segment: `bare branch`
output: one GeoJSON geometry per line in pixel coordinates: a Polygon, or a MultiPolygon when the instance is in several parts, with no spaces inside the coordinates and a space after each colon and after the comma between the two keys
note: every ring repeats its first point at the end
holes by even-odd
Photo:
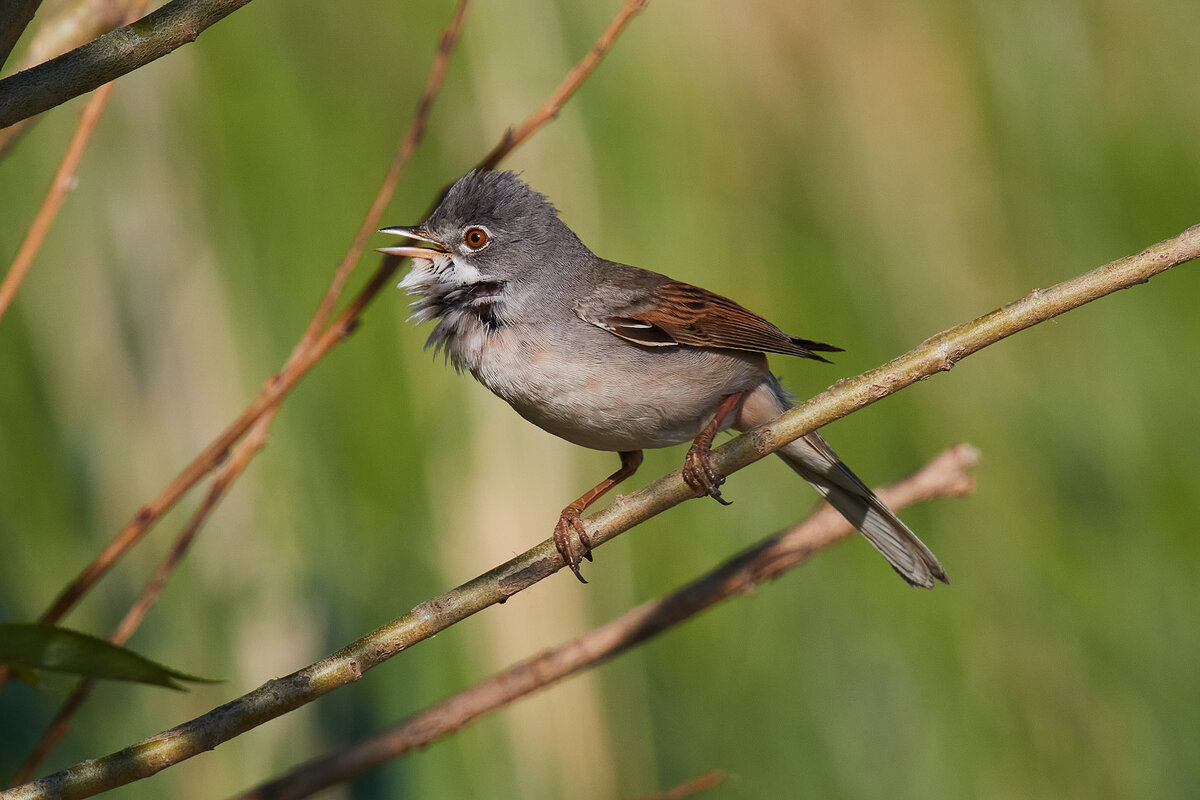
{"type": "Polygon", "coordinates": [[[383,212],[392,199],[401,174],[425,133],[427,120],[434,100],[440,91],[454,46],[461,32],[469,0],[460,0],[449,27],[439,37],[438,50],[425,88],[418,102],[413,122],[399,146],[382,184],[363,221],[348,251],[336,268],[334,277],[317,310],[293,352],[292,358],[311,344],[332,313],[348,278],[364,251],[368,238],[376,232],[383,212]]]}
{"type": "MultiPolygon", "coordinates": [[[[269,683],[198,718],[104,758],[88,762],[0,795],[0,799],[82,796],[151,775],[170,764],[193,756],[361,677],[367,671],[417,643],[553,574],[564,566],[551,537],[508,562],[436,598],[425,601],[406,614],[309,667],[269,683]]],[[[816,397],[713,451],[713,467],[722,477],[755,461],[804,434],[951,366],[957,361],[1012,334],[1118,290],[1136,285],[1174,266],[1200,257],[1200,224],[1175,237],[1045,290],[1037,290],[1010,305],[933,337],[894,361],[837,384],[816,397]]],[[[627,496],[621,497],[587,520],[588,535],[594,547],[694,495],[678,470],[627,496]]],[[[347,322],[357,317],[358,309],[348,308],[338,319],[347,322]]],[[[757,580],[773,577],[778,568],[769,568],[757,580]]]]}
{"type": "MultiPolygon", "coordinates": [[[[186,554],[205,522],[253,458],[266,444],[269,427],[278,410],[278,405],[257,421],[212,482],[204,499],[144,587],[141,595],[122,620],[110,641],[118,645],[124,645],[137,629],[157,599],[170,576],[186,554]]],[[[76,687],[60,707],[31,754],[14,779],[13,786],[31,779],[40,765],[67,733],[72,718],[88,697],[94,684],[93,679],[83,679],[76,687]]]]}
{"type": "MultiPolygon", "coordinates": [[[[74,181],[75,173],[112,91],[113,83],[103,85],[86,104],[71,141],[43,201],[9,270],[0,284],[0,319],[4,315],[42,245],[74,181]]],[[[134,0],[128,12],[131,18],[143,13],[148,0],[134,0]]]]}
{"type": "MultiPolygon", "coordinates": [[[[793,528],[770,537],[683,588],[631,610],[611,622],[506,669],[370,738],[361,740],[294,769],[281,777],[239,796],[236,800],[294,800],[343,782],[457,732],[486,715],[610,659],[658,635],[719,602],[752,590],[755,585],[802,564],[816,551],[855,533],[852,525],[825,503],[813,515],[793,528]]],[[[895,510],[936,496],[956,496],[972,492],[975,483],[967,471],[977,462],[978,452],[966,444],[943,452],[911,476],[877,491],[881,498],[895,510]]],[[[668,793],[659,797],[686,797],[668,793]]]]}
{"type": "Polygon", "coordinates": [[[0,319],[2,319],[42,245],[73,183],[76,171],[113,88],[113,84],[106,84],[91,97],[85,106],[71,141],[39,209],[25,236],[13,262],[0,285],[0,319]]]}
{"type": "Polygon", "coordinates": [[[251,0],[173,0],[140,20],[110,32],[72,51],[0,81],[0,129],[33,116],[93,90],[174,50],[195,40],[205,29],[244,5],[251,0]]]}
{"type": "Polygon", "coordinates": [[[556,118],[562,108],[603,59],[629,22],[648,5],[649,0],[626,0],[610,24],[588,53],[567,75],[552,95],[516,129],[507,130],[499,143],[475,168],[482,171],[494,169],[510,153],[547,123],[556,118]]]}
{"type": "Polygon", "coordinates": [[[683,800],[715,787],[724,782],[726,776],[724,772],[717,770],[713,770],[680,784],[664,792],[642,798],[640,800],[683,800]]]}

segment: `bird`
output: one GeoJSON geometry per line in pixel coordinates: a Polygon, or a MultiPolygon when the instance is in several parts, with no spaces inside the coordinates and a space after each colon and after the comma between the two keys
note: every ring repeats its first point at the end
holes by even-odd
{"type": "MultiPolygon", "coordinates": [[[[596,256],[560,218],[555,205],[511,171],[473,171],[455,181],[423,223],[381,229],[415,243],[378,248],[379,252],[413,259],[411,269],[398,285],[412,296],[413,321],[436,321],[425,345],[445,355],[457,371],[466,371],[529,422],[577,446],[619,454],[621,467],[564,508],[554,528],[554,542],[563,561],[581,582],[580,557],[592,558],[581,514],[601,496],[636,472],[646,450],[693,442],[684,460],[683,478],[696,494],[727,504],[708,456],[716,433],[729,429],[744,431],[765,423],[791,407],[791,400],[769,368],[767,353],[830,362],[820,354],[843,351],[836,346],[792,335],[722,295],[661,274],[596,256]]],[[[867,538],[911,586],[933,589],[935,579],[949,584],[945,570],[930,549],[849,469],[816,430],[778,449],[776,453],[867,538]]]]}

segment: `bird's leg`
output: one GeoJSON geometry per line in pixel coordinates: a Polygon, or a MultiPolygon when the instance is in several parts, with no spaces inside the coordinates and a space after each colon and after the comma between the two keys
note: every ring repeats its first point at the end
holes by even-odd
{"type": "Polygon", "coordinates": [[[591,543],[582,523],[581,514],[586,508],[616,485],[634,474],[642,462],[644,454],[640,450],[636,451],[619,452],[622,467],[563,509],[554,531],[554,542],[564,561],[582,583],[587,583],[579,571],[579,557],[572,547],[570,536],[572,530],[577,534],[584,549],[583,556],[591,560],[591,543]]]}
{"type": "Polygon", "coordinates": [[[683,479],[699,496],[708,495],[724,505],[732,504],[722,497],[719,488],[724,481],[715,474],[710,463],[710,451],[713,440],[723,421],[734,409],[744,396],[745,392],[728,395],[723,399],[713,418],[695,439],[685,458],[685,463],[682,470],[683,479]]]}

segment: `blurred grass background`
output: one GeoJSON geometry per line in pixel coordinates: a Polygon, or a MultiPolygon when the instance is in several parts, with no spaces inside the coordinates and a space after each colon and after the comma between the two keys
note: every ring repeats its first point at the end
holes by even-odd
{"type": "MultiPolygon", "coordinates": [[[[329,796],[586,798],[637,797],[718,768],[731,776],[715,797],[1075,798],[1190,796],[1200,784],[1200,663],[1197,425],[1200,275],[1191,264],[1004,342],[825,431],[868,482],[888,482],[963,439],[984,451],[974,497],[913,508],[903,515],[948,566],[953,587],[911,592],[863,540],[834,549],[775,584],[329,796]]],[[[990,3],[655,0],[559,118],[507,163],[556,202],[564,218],[596,252],[725,292],[794,333],[843,345],[836,367],[775,359],[784,382],[803,396],[884,361],[940,330],[1200,223],[1200,5],[1182,0],[990,3]]],[[[117,529],[240,410],[292,348],[366,208],[422,86],[450,2],[291,5],[259,0],[206,32],[198,42],[122,80],[58,222],[0,331],[0,620],[32,620],[117,529]]],[[[480,387],[421,351],[426,332],[406,325],[407,299],[393,290],[379,297],[352,340],[329,356],[287,401],[263,453],[216,515],[131,646],[155,659],[228,682],[179,694],[143,687],[101,686],[46,769],[111,752],[313,661],[413,606],[546,538],[559,508],[616,466],[616,456],[578,450],[528,425],[480,387]]],[[[765,461],[729,480],[733,508],[690,502],[602,549],[584,587],[562,574],[398,657],[353,686],[113,796],[218,798],[381,726],[675,586],[808,511],[816,497],[779,464],[765,461]]],[[[434,196],[544,99],[605,26],[619,4],[480,0],[473,7],[427,137],[384,223],[414,223],[434,196]]],[[[0,168],[0,255],[11,260],[74,126],[81,100],[50,113],[0,168]]],[[[107,636],[197,500],[191,497],[67,618],[68,625],[107,636]]],[[[0,775],[11,775],[71,684],[53,677],[41,690],[15,684],[0,694],[0,775]]],[[[680,449],[651,453],[632,487],[681,464],[680,449]]]]}

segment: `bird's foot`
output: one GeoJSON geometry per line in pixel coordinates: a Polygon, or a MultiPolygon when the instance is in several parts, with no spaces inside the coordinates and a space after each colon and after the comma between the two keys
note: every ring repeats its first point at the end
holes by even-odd
{"type": "Polygon", "coordinates": [[[555,527],[553,538],[557,549],[566,565],[570,568],[580,582],[586,584],[587,582],[582,576],[579,568],[580,556],[592,561],[590,540],[585,530],[581,517],[581,510],[572,505],[563,510],[555,527]],[[571,541],[571,531],[576,533],[584,549],[581,554],[576,554],[571,541]]]}
{"type": "Polygon", "coordinates": [[[712,467],[710,457],[710,449],[697,440],[688,451],[682,471],[683,480],[700,496],[708,495],[723,505],[730,505],[731,501],[725,500],[719,490],[725,479],[718,477],[712,467]]]}

